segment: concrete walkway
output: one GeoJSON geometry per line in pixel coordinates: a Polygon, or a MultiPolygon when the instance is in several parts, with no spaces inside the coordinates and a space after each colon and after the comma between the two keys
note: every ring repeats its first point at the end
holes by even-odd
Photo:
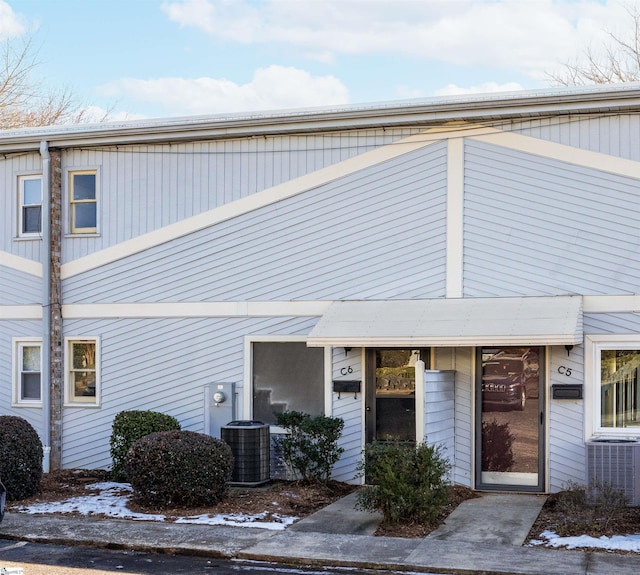
{"type": "MultiPolygon", "coordinates": [[[[368,534],[379,518],[355,511],[352,497],[348,497],[282,531],[270,531],[256,528],[222,527],[168,523],[82,518],[51,515],[43,516],[8,513],[0,527],[0,538],[157,552],[179,553],[305,565],[318,565],[458,574],[478,573],[508,575],[637,575],[640,571],[640,556],[577,551],[564,551],[520,546],[519,540],[527,534],[544,497],[495,494],[468,501],[460,505],[444,526],[425,539],[377,537],[368,534]]],[[[0,566],[2,561],[2,548],[0,544],[0,566]]]]}
{"type": "Polygon", "coordinates": [[[453,511],[443,525],[429,535],[427,539],[469,543],[480,543],[521,546],[525,541],[530,530],[546,500],[546,496],[503,493],[486,493],[475,499],[468,500],[453,511]]]}

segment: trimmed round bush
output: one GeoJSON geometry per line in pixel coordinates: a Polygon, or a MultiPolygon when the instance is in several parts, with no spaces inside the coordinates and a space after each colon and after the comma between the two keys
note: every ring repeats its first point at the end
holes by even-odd
{"type": "Polygon", "coordinates": [[[42,463],[43,459],[43,449],[41,440],[32,425],[24,419],[16,416],[0,416],[0,479],[7,489],[6,498],[10,501],[15,501],[31,497],[39,492],[43,471],[42,463]]]}
{"type": "Polygon", "coordinates": [[[110,440],[110,452],[113,464],[111,472],[112,478],[116,481],[129,481],[125,468],[125,457],[131,446],[139,439],[149,434],[156,432],[182,429],[176,418],[159,412],[148,410],[130,410],[118,413],[114,418],[110,440]]]}
{"type": "Polygon", "coordinates": [[[191,507],[216,504],[224,497],[233,467],[233,457],[231,449],[225,442],[207,435],[190,431],[173,430],[150,434],[136,441],[130,449],[125,458],[125,469],[133,488],[136,499],[143,504],[158,507],[183,506],[191,507]]]}

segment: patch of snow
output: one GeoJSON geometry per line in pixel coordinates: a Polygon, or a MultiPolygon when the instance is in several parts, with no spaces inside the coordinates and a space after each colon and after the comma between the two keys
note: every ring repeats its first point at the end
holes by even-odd
{"type": "Polygon", "coordinates": [[[537,539],[533,539],[529,541],[527,545],[530,546],[536,546],[543,545],[545,542],[541,540],[537,539]]]}
{"type": "MultiPolygon", "coordinates": [[[[66,500],[55,502],[39,503],[17,507],[16,512],[32,514],[53,514],[76,513],[86,516],[96,515],[110,517],[146,521],[167,521],[166,516],[161,514],[150,514],[133,512],[126,506],[133,491],[129,483],[102,482],[87,485],[86,489],[99,492],[90,495],[70,498],[66,500]]],[[[296,521],[297,517],[280,516],[275,514],[271,516],[275,521],[263,521],[269,515],[266,511],[256,515],[236,514],[204,515],[188,517],[179,517],[175,519],[175,523],[187,523],[207,525],[220,525],[250,527],[274,530],[282,530],[296,521]]]]}
{"type": "Polygon", "coordinates": [[[585,535],[566,537],[560,537],[553,531],[548,530],[541,533],[539,536],[547,541],[532,540],[529,544],[536,545],[543,544],[548,547],[566,547],[567,549],[586,548],[595,548],[612,551],[617,550],[640,552],[640,534],[616,535],[611,537],[603,536],[598,538],[585,535]]]}
{"type": "Polygon", "coordinates": [[[185,523],[215,525],[221,525],[260,528],[274,530],[283,530],[294,522],[299,518],[276,515],[271,515],[276,521],[263,521],[268,515],[267,511],[262,513],[253,515],[238,514],[212,515],[203,515],[187,517],[182,517],[175,520],[175,523],[185,523]]]}

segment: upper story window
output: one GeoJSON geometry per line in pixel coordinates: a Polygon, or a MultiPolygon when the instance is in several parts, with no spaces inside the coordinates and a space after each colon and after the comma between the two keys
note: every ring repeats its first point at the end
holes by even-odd
{"type": "Polygon", "coordinates": [[[93,338],[84,338],[80,339],[67,339],[65,363],[67,367],[66,372],[65,403],[69,404],[98,405],[99,399],[98,339],[93,338]]]}
{"type": "Polygon", "coordinates": [[[95,170],[87,171],[74,171],[69,173],[70,224],[71,233],[76,234],[97,233],[97,174],[95,170]]]}
{"type": "Polygon", "coordinates": [[[39,236],[42,232],[42,177],[39,175],[30,175],[28,176],[19,176],[18,181],[19,207],[19,219],[18,228],[20,237],[39,236]]]}
{"type": "Polygon", "coordinates": [[[625,435],[640,435],[640,384],[639,380],[640,362],[640,338],[636,336],[618,336],[602,335],[600,336],[586,336],[587,350],[591,354],[593,379],[595,384],[594,402],[595,432],[600,434],[625,435]]]}
{"type": "Polygon", "coordinates": [[[13,401],[14,405],[40,405],[42,400],[41,371],[41,357],[42,351],[41,340],[31,339],[18,339],[14,341],[14,364],[15,368],[14,372],[13,401]]]}

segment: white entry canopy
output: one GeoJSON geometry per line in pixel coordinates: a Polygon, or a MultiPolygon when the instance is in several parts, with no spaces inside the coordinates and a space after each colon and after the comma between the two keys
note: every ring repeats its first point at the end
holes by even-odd
{"type": "Polygon", "coordinates": [[[473,298],[447,299],[367,301],[341,301],[332,303],[308,336],[307,346],[362,347],[424,347],[570,345],[583,343],[582,296],[554,296],[546,297],[473,298]]]}

